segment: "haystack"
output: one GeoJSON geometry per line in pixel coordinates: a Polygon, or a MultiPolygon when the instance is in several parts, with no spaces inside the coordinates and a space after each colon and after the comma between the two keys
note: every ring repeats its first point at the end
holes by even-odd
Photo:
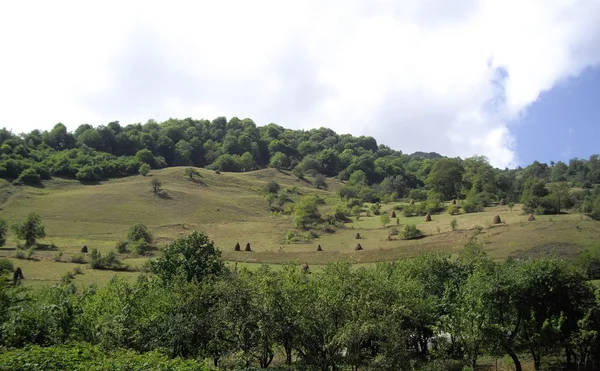
{"type": "Polygon", "coordinates": [[[452,205],[456,205],[457,203],[456,199],[453,199],[451,202],[452,205]]]}
{"type": "Polygon", "coordinates": [[[394,210],[392,210],[391,214],[391,218],[396,218],[396,214],[394,210]]]}
{"type": "Polygon", "coordinates": [[[317,251],[323,251],[323,250],[320,244],[319,244],[317,248],[317,251]]]}
{"type": "Polygon", "coordinates": [[[425,217],[425,221],[428,222],[432,221],[432,219],[430,213],[427,213],[425,217]]]}
{"type": "Polygon", "coordinates": [[[500,215],[496,215],[493,220],[494,224],[501,224],[502,222],[500,217],[498,216],[500,215]]]}
{"type": "Polygon", "coordinates": [[[358,243],[355,248],[356,252],[357,251],[363,250],[363,249],[360,243],[358,243]]]}
{"type": "Polygon", "coordinates": [[[355,239],[361,239],[362,238],[360,234],[360,233],[357,232],[355,236],[355,239]]]}
{"type": "Polygon", "coordinates": [[[308,273],[309,271],[309,265],[305,263],[304,263],[302,267],[303,274],[304,273],[308,273]]]}
{"type": "Polygon", "coordinates": [[[236,243],[235,248],[234,246],[234,251],[241,251],[241,248],[239,243],[240,242],[236,243]]]}
{"type": "Polygon", "coordinates": [[[85,244],[81,249],[81,253],[88,253],[88,248],[85,244]]]}
{"type": "Polygon", "coordinates": [[[531,212],[528,217],[528,221],[534,221],[536,220],[533,214],[531,212]]]}
{"type": "Polygon", "coordinates": [[[499,205],[503,206],[507,204],[506,203],[503,197],[501,200],[500,198],[499,205]]]}
{"type": "Polygon", "coordinates": [[[409,204],[410,206],[414,206],[414,201],[415,200],[411,199],[409,204]]]}
{"type": "Polygon", "coordinates": [[[251,246],[249,242],[248,242],[245,247],[245,251],[249,252],[252,251],[251,248],[251,246]]]}

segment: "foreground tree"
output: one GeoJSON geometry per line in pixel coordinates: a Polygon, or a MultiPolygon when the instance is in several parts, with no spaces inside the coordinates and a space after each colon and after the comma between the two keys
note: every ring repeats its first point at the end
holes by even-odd
{"type": "Polygon", "coordinates": [[[20,240],[25,240],[26,246],[32,246],[36,243],[36,239],[40,238],[44,238],[46,235],[44,226],[41,217],[36,212],[31,212],[24,220],[22,223],[18,223],[12,226],[13,232],[20,240]]]}

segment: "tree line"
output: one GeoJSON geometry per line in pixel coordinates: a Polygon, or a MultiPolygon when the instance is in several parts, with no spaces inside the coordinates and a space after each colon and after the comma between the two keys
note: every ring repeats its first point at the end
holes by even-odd
{"type": "Polygon", "coordinates": [[[568,164],[560,161],[547,164],[536,161],[525,168],[507,169],[494,169],[483,155],[464,159],[444,157],[436,153],[419,152],[409,155],[377,142],[373,137],[338,134],[331,129],[291,130],[272,123],[259,128],[251,119],[217,117],[213,120],[171,119],[158,124],[155,120],[123,126],[117,121],[96,127],[84,123],[71,133],[61,122],[49,131],[34,130],[29,133],[15,134],[5,129],[0,130],[0,177],[20,183],[36,183],[54,176],[90,181],[147,173],[152,168],[156,169],[172,166],[197,166],[219,171],[240,172],[269,167],[291,171],[298,177],[335,177],[350,183],[340,196],[346,198],[356,198],[371,202],[405,199],[426,200],[430,191],[443,200],[468,199],[466,210],[476,211],[482,207],[501,200],[525,203],[526,212],[542,214],[559,213],[571,207],[600,219],[600,156],[592,155],[587,160],[574,158],[568,164]]]}
{"type": "MultiPolygon", "coordinates": [[[[13,352],[30,345],[52,346],[97,347],[112,352],[157,352],[171,358],[193,359],[200,365],[223,368],[271,367],[276,358],[281,363],[304,369],[333,370],[337,369],[432,370],[474,369],[483,357],[508,357],[516,370],[521,370],[526,359],[537,371],[550,364],[591,369],[597,365],[600,348],[600,291],[588,282],[581,272],[565,261],[550,257],[533,260],[509,260],[499,263],[492,261],[472,239],[455,258],[441,254],[427,254],[416,258],[378,264],[368,268],[355,268],[348,262],[332,263],[320,271],[311,272],[310,267],[291,264],[275,269],[265,265],[254,271],[226,266],[220,257],[220,251],[204,233],[194,232],[173,242],[147,268],[148,272],[134,282],[115,278],[102,287],[90,286],[78,291],[73,284],[62,284],[40,289],[29,289],[3,282],[0,286],[0,345],[13,352]]],[[[11,268],[0,264],[2,275],[11,268]]]]}

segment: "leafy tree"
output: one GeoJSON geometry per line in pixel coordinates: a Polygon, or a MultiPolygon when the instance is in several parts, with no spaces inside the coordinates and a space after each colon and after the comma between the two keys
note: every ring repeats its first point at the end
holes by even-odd
{"type": "Polygon", "coordinates": [[[553,198],[555,202],[557,213],[561,214],[561,208],[569,204],[570,198],[571,197],[569,184],[564,181],[562,182],[552,183],[548,184],[548,187],[550,194],[553,198]]]}
{"type": "Polygon", "coordinates": [[[29,168],[22,171],[17,180],[22,183],[29,184],[40,184],[41,180],[40,176],[36,170],[32,168],[29,168]]]}
{"type": "Polygon", "coordinates": [[[139,174],[143,176],[145,176],[149,174],[151,168],[149,167],[151,166],[145,163],[141,165],[139,169],[139,174]]]}
{"type": "Polygon", "coordinates": [[[211,277],[218,276],[224,273],[226,268],[221,258],[221,253],[219,249],[215,247],[213,242],[202,232],[194,231],[188,236],[179,238],[168,246],[164,248],[161,255],[158,259],[151,261],[151,269],[164,283],[171,283],[181,275],[185,280],[200,282],[211,277]]]}
{"type": "Polygon", "coordinates": [[[390,222],[390,218],[388,214],[386,213],[385,213],[380,216],[380,220],[383,227],[384,228],[390,222]]]}
{"type": "Polygon", "coordinates": [[[22,223],[18,223],[12,226],[13,232],[20,240],[25,240],[26,246],[32,246],[36,243],[36,239],[40,238],[44,238],[46,235],[44,226],[41,217],[36,212],[30,212],[27,216],[22,223]]]}
{"type": "Polygon", "coordinates": [[[268,193],[276,194],[278,193],[280,189],[280,185],[276,182],[272,180],[269,180],[265,186],[265,191],[268,193]]]}
{"type": "Polygon", "coordinates": [[[141,223],[137,223],[131,227],[128,233],[127,237],[127,241],[132,242],[142,240],[148,243],[153,243],[153,236],[145,225],[141,223]]]}
{"type": "Polygon", "coordinates": [[[415,226],[417,225],[406,224],[408,225],[405,225],[403,230],[400,234],[401,237],[406,240],[414,239],[419,238],[423,236],[422,232],[415,226]]]}
{"type": "Polygon", "coordinates": [[[191,180],[195,179],[194,178],[194,176],[200,176],[200,175],[199,171],[193,168],[186,168],[184,171],[184,175],[187,177],[191,180]]]}
{"type": "Polygon", "coordinates": [[[294,206],[294,225],[299,228],[305,228],[309,223],[314,222],[319,220],[321,216],[318,210],[318,201],[317,197],[313,195],[309,195],[301,198],[294,206]]]}
{"type": "Polygon", "coordinates": [[[457,229],[458,223],[456,219],[452,219],[452,221],[450,223],[451,228],[454,232],[457,229]]]}
{"type": "Polygon", "coordinates": [[[161,191],[162,182],[156,178],[153,178],[150,183],[152,187],[154,193],[157,194],[161,191]]]}
{"type": "Polygon", "coordinates": [[[515,205],[515,202],[512,202],[512,201],[508,203],[508,206],[511,212],[512,212],[513,209],[515,205]]]}
{"type": "Polygon", "coordinates": [[[444,158],[435,162],[425,182],[432,189],[441,194],[446,199],[458,198],[458,195],[462,186],[462,177],[465,170],[457,159],[444,158]]]}
{"type": "Polygon", "coordinates": [[[278,169],[286,168],[289,164],[289,160],[287,156],[284,153],[280,152],[276,152],[271,158],[269,165],[271,167],[278,169]]]}
{"type": "Polygon", "coordinates": [[[5,245],[6,241],[6,237],[8,229],[8,224],[5,219],[0,219],[0,247],[5,245]]]}
{"type": "Polygon", "coordinates": [[[322,174],[316,174],[315,179],[315,183],[314,183],[316,188],[321,189],[321,188],[326,189],[328,188],[328,185],[325,178],[322,174]]]}

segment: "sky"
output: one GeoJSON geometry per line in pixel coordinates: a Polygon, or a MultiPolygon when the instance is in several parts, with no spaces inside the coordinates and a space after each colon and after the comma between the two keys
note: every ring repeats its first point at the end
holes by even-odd
{"type": "Polygon", "coordinates": [[[379,142],[404,152],[435,151],[448,156],[486,155],[493,165],[501,168],[527,164],[535,159],[546,161],[585,157],[600,150],[591,137],[600,133],[599,110],[593,103],[600,98],[600,0],[438,0],[308,0],[134,1],[36,1],[0,2],[0,112],[4,126],[16,133],[52,128],[59,121],[73,131],[81,124],[101,125],[118,119],[123,125],[155,119],[182,118],[249,117],[259,126],[274,122],[285,127],[300,129],[329,127],[340,133],[374,136],[379,142]]]}

